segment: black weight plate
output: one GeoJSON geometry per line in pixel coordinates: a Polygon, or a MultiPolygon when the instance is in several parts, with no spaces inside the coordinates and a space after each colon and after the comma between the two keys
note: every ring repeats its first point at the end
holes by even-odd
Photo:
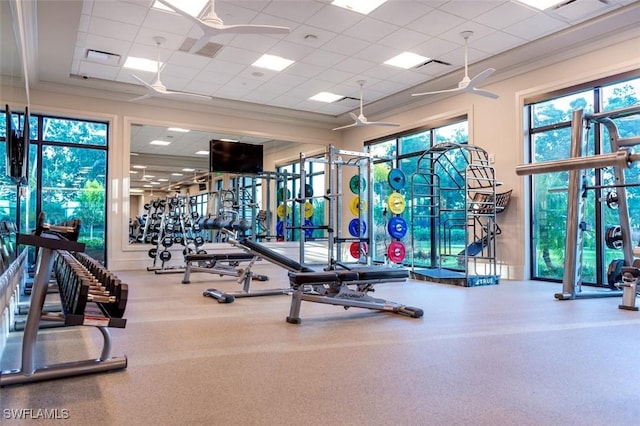
{"type": "Polygon", "coordinates": [[[173,244],[173,238],[171,237],[166,237],[162,239],[161,244],[163,247],[168,248],[172,246],[173,244]]]}
{"type": "Polygon", "coordinates": [[[203,245],[204,243],[204,238],[202,236],[198,236],[194,238],[194,243],[196,247],[199,247],[203,245]]]}
{"type": "Polygon", "coordinates": [[[388,177],[388,181],[391,187],[395,190],[399,191],[405,186],[406,180],[406,176],[404,172],[399,169],[395,168],[390,170],[388,177]]]}
{"type": "Polygon", "coordinates": [[[196,211],[192,211],[191,214],[191,218],[194,220],[198,220],[199,216],[199,213],[196,211]]]}
{"type": "Polygon", "coordinates": [[[157,249],[155,248],[151,248],[148,252],[148,256],[151,258],[155,258],[157,254],[157,249]]]}
{"type": "Polygon", "coordinates": [[[171,254],[169,251],[165,250],[161,252],[159,256],[162,261],[167,261],[171,259],[171,254]]]}

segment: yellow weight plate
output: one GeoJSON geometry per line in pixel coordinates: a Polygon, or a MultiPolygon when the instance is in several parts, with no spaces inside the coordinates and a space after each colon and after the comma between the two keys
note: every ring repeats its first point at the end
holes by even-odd
{"type": "Polygon", "coordinates": [[[304,216],[307,220],[308,219],[312,217],[314,212],[314,208],[312,204],[308,201],[307,200],[304,204],[304,216]]]}
{"type": "Polygon", "coordinates": [[[366,201],[362,200],[361,202],[360,197],[356,196],[351,199],[350,204],[350,209],[351,213],[355,216],[359,216],[360,212],[361,209],[363,213],[366,212],[367,206],[366,201]]]}
{"type": "Polygon", "coordinates": [[[388,207],[390,211],[394,214],[400,214],[404,211],[406,206],[406,202],[404,197],[401,193],[394,192],[388,197],[387,202],[388,207]]]}
{"type": "Polygon", "coordinates": [[[277,209],[277,216],[282,219],[291,214],[291,207],[284,204],[280,204],[277,209]],[[285,213],[286,210],[286,215],[285,213]]]}

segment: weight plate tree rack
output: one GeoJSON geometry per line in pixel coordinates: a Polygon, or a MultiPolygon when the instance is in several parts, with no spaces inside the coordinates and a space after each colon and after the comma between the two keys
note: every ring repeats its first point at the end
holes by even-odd
{"type": "Polygon", "coordinates": [[[446,142],[435,145],[424,153],[417,161],[416,171],[410,178],[410,195],[411,265],[414,278],[469,287],[499,284],[496,254],[496,236],[499,232],[496,223],[497,200],[495,170],[490,164],[487,152],[476,146],[446,142]],[[415,229],[419,226],[428,230],[427,247],[423,246],[415,239],[415,229]],[[417,260],[416,253],[429,253],[417,260]],[[476,208],[480,203],[483,208],[476,208]]]}
{"type": "Polygon", "coordinates": [[[631,154],[631,148],[640,144],[640,135],[629,137],[621,137],[614,119],[640,115],[640,105],[615,110],[585,115],[583,110],[575,110],[572,117],[571,130],[571,155],[568,159],[521,165],[516,167],[516,174],[523,175],[569,171],[569,183],[567,201],[567,226],[564,259],[563,291],[554,295],[557,300],[622,296],[622,301],[618,308],[628,310],[639,310],[635,304],[638,289],[637,285],[640,269],[634,266],[634,249],[631,239],[631,229],[624,170],[640,160],[640,154],[631,154]],[[584,291],[582,287],[583,239],[585,219],[585,192],[589,189],[605,189],[609,187],[616,188],[616,201],[622,240],[620,246],[624,257],[622,266],[617,259],[610,265],[609,274],[613,268],[614,276],[608,277],[609,285],[623,290],[604,290],[584,291]],[[585,156],[588,140],[588,132],[583,132],[584,126],[589,130],[595,122],[603,125],[608,129],[611,154],[585,156]],[[603,185],[590,187],[586,184],[585,169],[613,167],[616,184],[612,186],[603,185]]]}

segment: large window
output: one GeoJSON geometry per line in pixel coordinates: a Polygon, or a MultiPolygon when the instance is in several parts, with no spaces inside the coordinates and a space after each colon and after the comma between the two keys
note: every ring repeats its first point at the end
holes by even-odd
{"type": "MultiPolygon", "coordinates": [[[[378,158],[374,163],[373,202],[373,227],[372,258],[374,262],[386,262],[388,247],[394,239],[388,234],[388,224],[393,215],[387,207],[387,200],[393,191],[389,183],[389,172],[395,168],[400,169],[406,177],[406,184],[398,191],[407,201],[405,209],[398,215],[404,219],[408,226],[408,230],[405,236],[400,242],[405,245],[406,254],[413,253],[404,260],[407,264],[412,258],[415,266],[431,266],[432,238],[432,224],[428,221],[414,221],[414,230],[411,224],[412,207],[414,203],[410,200],[413,177],[419,167],[425,166],[420,160],[424,153],[436,144],[447,142],[462,144],[468,143],[468,122],[466,116],[453,118],[442,123],[405,133],[392,138],[368,142],[367,149],[378,158]],[[413,247],[409,247],[411,236],[413,234],[413,247]]],[[[464,241],[460,244],[464,247],[464,241]]]]}
{"type": "MultiPolygon", "coordinates": [[[[106,250],[106,207],[107,143],[108,123],[35,115],[31,114],[30,123],[30,140],[28,178],[28,191],[22,190],[20,196],[4,176],[0,180],[0,204],[3,217],[17,222],[21,232],[29,232],[36,228],[36,217],[39,212],[45,212],[46,223],[57,224],[70,219],[81,219],[81,227],[79,241],[84,243],[86,247],[85,251],[97,260],[104,262],[106,250]]],[[[0,117],[0,135],[4,141],[5,131],[4,127],[5,117],[4,111],[0,117]]],[[[4,171],[5,157],[5,143],[2,143],[0,163],[4,171]]],[[[22,120],[24,115],[14,114],[16,120],[22,120]]]]}
{"type": "MultiPolygon", "coordinates": [[[[617,109],[637,105],[640,101],[640,78],[627,78],[622,81],[593,83],[591,87],[567,90],[548,99],[537,100],[526,105],[525,109],[528,125],[528,146],[532,163],[566,158],[570,156],[572,112],[582,108],[586,114],[617,109]]],[[[532,239],[531,277],[535,279],[560,281],[563,276],[566,227],[568,171],[531,176],[530,181],[532,198],[530,215],[532,239]]],[[[615,192],[615,188],[599,188],[616,182],[612,168],[587,170],[587,184],[596,188],[585,192],[585,214],[586,230],[584,234],[582,269],[583,281],[588,284],[606,283],[606,270],[612,259],[624,257],[620,251],[607,248],[602,239],[608,227],[617,225],[618,213],[606,205],[607,195],[615,192]]],[[[595,124],[584,134],[588,134],[586,155],[594,155],[611,152],[606,127],[595,124]]],[[[640,192],[636,185],[626,189],[631,215],[632,240],[637,242],[640,235],[640,220],[632,213],[640,210],[640,192]]],[[[621,137],[640,136],[640,119],[636,117],[616,120],[621,137]]],[[[640,181],[638,166],[625,170],[625,182],[637,185],[640,181]]]]}

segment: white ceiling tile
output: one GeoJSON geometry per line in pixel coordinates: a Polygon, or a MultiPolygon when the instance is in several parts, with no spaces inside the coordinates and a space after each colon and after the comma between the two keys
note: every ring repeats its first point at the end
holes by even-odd
{"type": "Polygon", "coordinates": [[[206,57],[200,55],[190,54],[186,52],[179,51],[175,51],[171,56],[165,59],[167,63],[171,64],[175,64],[195,69],[200,70],[207,66],[211,61],[216,60],[206,57]]]}
{"type": "Polygon", "coordinates": [[[104,37],[108,37],[121,40],[132,40],[136,35],[138,31],[138,26],[134,25],[110,20],[94,16],[91,19],[89,25],[89,32],[93,34],[99,35],[104,37]]]}
{"type": "Polygon", "coordinates": [[[334,84],[342,82],[349,78],[352,78],[353,74],[354,73],[342,71],[332,68],[325,71],[318,75],[317,80],[334,84]]]}
{"type": "Polygon", "coordinates": [[[366,17],[344,31],[345,35],[367,41],[374,44],[377,41],[399,29],[401,27],[382,21],[367,17],[366,17]]]}
{"type": "Polygon", "coordinates": [[[480,1],[476,0],[457,0],[453,1],[449,1],[438,8],[441,10],[468,20],[472,19],[495,8],[504,2],[504,0],[484,0],[480,1]]]}
{"type": "Polygon", "coordinates": [[[524,6],[508,1],[487,12],[484,13],[475,18],[474,21],[493,28],[500,29],[507,27],[530,17],[536,14],[536,12],[524,6]]]}
{"type": "Polygon", "coordinates": [[[185,80],[189,81],[193,79],[200,73],[199,69],[191,68],[172,63],[168,63],[162,70],[162,75],[164,79],[165,76],[174,77],[178,77],[185,80]]]}
{"type": "Polygon", "coordinates": [[[295,61],[301,60],[314,51],[313,47],[289,42],[284,40],[279,42],[270,48],[267,53],[278,56],[295,61]]]}
{"type": "Polygon", "coordinates": [[[334,65],[333,68],[340,71],[343,71],[355,74],[359,74],[378,65],[378,64],[373,62],[356,58],[347,58],[346,60],[334,65]]]}
{"type": "Polygon", "coordinates": [[[237,48],[232,46],[225,46],[220,50],[216,56],[216,60],[238,63],[239,64],[249,65],[256,61],[262,54],[255,52],[237,48]]]}
{"type": "Polygon", "coordinates": [[[135,4],[119,1],[95,1],[93,8],[93,17],[101,17],[110,20],[117,21],[137,25],[144,20],[150,8],[135,4]]]}
{"type": "Polygon", "coordinates": [[[443,55],[453,51],[458,51],[462,52],[463,39],[461,39],[456,42],[447,41],[439,38],[434,37],[427,40],[416,48],[412,49],[413,52],[434,59],[441,59],[443,55]]]}
{"type": "Polygon", "coordinates": [[[295,62],[286,69],[287,73],[292,75],[301,76],[308,78],[308,79],[318,75],[322,72],[322,68],[315,66],[316,65],[307,64],[303,62],[295,62]]]}
{"type": "Polygon", "coordinates": [[[330,67],[346,59],[347,56],[340,54],[332,52],[327,51],[322,49],[319,49],[312,52],[305,57],[302,61],[308,64],[320,66],[325,67],[330,67]]]}
{"type": "Polygon", "coordinates": [[[347,30],[358,22],[363,19],[363,15],[338,7],[331,5],[325,5],[307,21],[308,25],[316,26],[322,28],[329,28],[333,31],[340,33],[347,30]]]}
{"type": "Polygon", "coordinates": [[[433,7],[427,4],[429,2],[412,0],[389,0],[369,14],[370,17],[400,26],[404,26],[433,10],[433,7]]]}
{"type": "Polygon", "coordinates": [[[227,45],[256,52],[266,52],[278,42],[278,40],[271,38],[266,37],[259,35],[250,34],[246,34],[241,37],[234,37],[231,42],[225,44],[227,45]]]}
{"type": "Polygon", "coordinates": [[[184,35],[189,33],[193,28],[195,26],[189,21],[182,17],[172,12],[166,12],[161,10],[151,9],[147,15],[142,25],[145,28],[162,30],[176,34],[180,34],[184,35]]]}
{"type": "Polygon", "coordinates": [[[612,10],[618,6],[614,4],[606,4],[596,0],[587,0],[585,1],[569,3],[559,8],[550,10],[548,13],[552,16],[556,17],[572,24],[576,24],[592,16],[602,13],[606,10],[612,10]]]}
{"type": "Polygon", "coordinates": [[[492,54],[497,54],[517,46],[525,42],[525,40],[503,32],[495,31],[484,37],[473,40],[473,47],[492,54]]]}
{"type": "Polygon", "coordinates": [[[341,34],[342,35],[338,35],[328,42],[323,45],[322,49],[350,56],[355,54],[370,45],[368,42],[341,34]]]}
{"type": "Polygon", "coordinates": [[[294,43],[298,43],[315,48],[319,48],[323,46],[332,39],[337,36],[337,33],[323,29],[307,25],[301,25],[291,30],[289,34],[285,36],[283,40],[294,43]]]}
{"type": "Polygon", "coordinates": [[[270,2],[262,11],[266,13],[277,16],[284,16],[291,20],[295,21],[299,23],[303,23],[316,13],[323,5],[317,2],[309,1],[292,1],[276,1],[270,2]]]}
{"type": "Polygon", "coordinates": [[[172,50],[176,50],[184,43],[184,36],[155,29],[141,28],[134,40],[135,44],[146,45],[155,48],[157,45],[153,37],[163,37],[164,39],[161,44],[161,47],[172,50]]]}
{"type": "Polygon", "coordinates": [[[226,61],[218,57],[217,57],[204,67],[204,72],[219,72],[228,73],[232,75],[238,74],[248,66],[248,64],[226,61]]]}
{"type": "Polygon", "coordinates": [[[514,25],[504,28],[503,31],[517,37],[528,40],[533,40],[560,30],[567,25],[559,20],[543,14],[537,14],[514,25]]]}
{"type": "Polygon", "coordinates": [[[396,31],[379,40],[380,45],[386,46],[398,49],[402,51],[407,51],[420,44],[425,42],[425,40],[429,38],[425,34],[405,28],[401,28],[396,31]]]}
{"type": "Polygon", "coordinates": [[[446,12],[438,10],[433,10],[407,25],[408,28],[432,36],[436,36],[449,30],[453,27],[457,27],[463,24],[465,21],[464,19],[446,12]]]}
{"type": "Polygon", "coordinates": [[[494,29],[472,21],[467,21],[463,26],[457,27],[438,36],[439,39],[441,39],[464,45],[464,39],[460,33],[464,31],[472,31],[472,33],[468,40],[469,46],[474,45],[475,40],[478,38],[484,37],[495,31],[494,29]]]}
{"type": "Polygon", "coordinates": [[[363,73],[363,77],[367,79],[372,78],[382,80],[389,79],[400,74],[404,73],[404,70],[400,68],[391,66],[385,64],[381,64],[377,66],[368,70],[363,73]]]}

